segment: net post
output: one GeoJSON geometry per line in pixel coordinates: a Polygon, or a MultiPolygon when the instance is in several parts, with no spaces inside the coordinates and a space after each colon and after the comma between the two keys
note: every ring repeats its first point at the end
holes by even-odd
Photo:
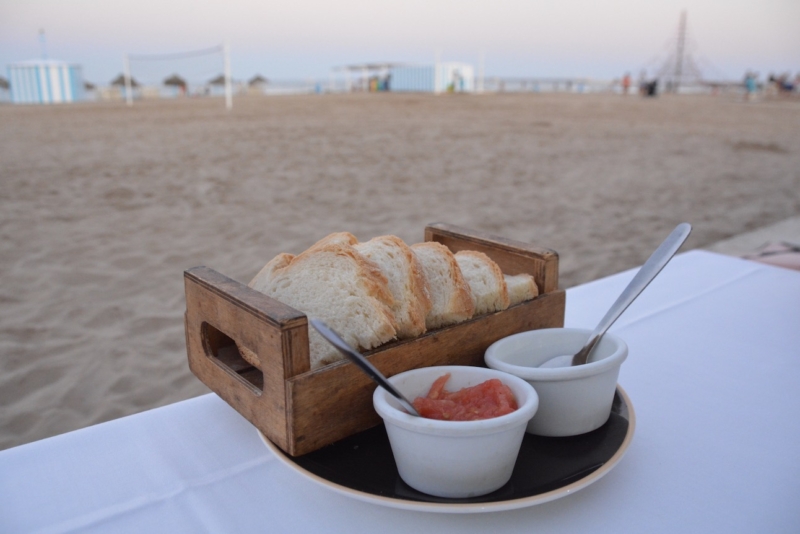
{"type": "Polygon", "coordinates": [[[231,110],[232,108],[232,89],[230,69],[229,46],[226,41],[223,45],[224,65],[225,87],[226,109],[231,110]]]}
{"type": "Polygon", "coordinates": [[[126,54],[124,57],[124,76],[126,95],[126,101],[128,106],[132,106],[133,101],[132,96],[132,87],[130,69],[130,64],[128,55],[126,54]]]}
{"type": "Polygon", "coordinates": [[[482,49],[479,54],[479,65],[478,82],[476,90],[477,94],[482,94],[484,91],[484,75],[485,53],[482,49]]]}

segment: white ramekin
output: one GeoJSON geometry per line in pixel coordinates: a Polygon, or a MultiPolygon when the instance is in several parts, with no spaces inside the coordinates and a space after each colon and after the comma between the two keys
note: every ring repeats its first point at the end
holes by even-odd
{"type": "Polygon", "coordinates": [[[537,367],[555,356],[573,354],[579,350],[587,340],[591,332],[587,329],[565,328],[554,328],[523,332],[499,340],[490,346],[485,353],[485,362],[490,367],[522,378],[535,388],[540,400],[539,409],[528,424],[527,431],[535,435],[550,436],[568,436],[582,434],[596,429],[603,425],[609,417],[620,368],[628,353],[628,348],[624,341],[615,335],[606,333],[595,348],[589,363],[573,367],[543,368],[537,367]]]}
{"type": "Polygon", "coordinates": [[[434,381],[446,373],[452,374],[445,387],[450,392],[496,378],[510,388],[518,404],[518,410],[504,416],[476,421],[445,421],[416,417],[405,412],[392,396],[382,388],[377,388],[373,396],[374,407],[384,421],[400,476],[412,488],[431,495],[450,498],[464,498],[487,494],[501,487],[510,479],[528,422],[538,409],[538,397],[536,391],[526,381],[502,372],[480,367],[458,366],[440,366],[415,369],[388,378],[411,402],[417,397],[426,395],[434,381]]]}

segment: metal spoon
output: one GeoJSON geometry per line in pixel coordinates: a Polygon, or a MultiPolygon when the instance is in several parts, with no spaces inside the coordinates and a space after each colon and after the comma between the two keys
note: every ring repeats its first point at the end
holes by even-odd
{"type": "Polygon", "coordinates": [[[319,319],[309,318],[309,322],[322,336],[342,353],[370,378],[396,398],[409,414],[420,417],[420,415],[402,393],[393,386],[380,371],[376,368],[362,355],[353,349],[337,334],[319,319]]]}
{"type": "Polygon", "coordinates": [[[611,307],[590,336],[586,344],[574,355],[557,356],[538,366],[544,368],[574,366],[585,364],[594,348],[606,332],[629,306],[659,273],[679,249],[691,232],[692,226],[687,223],[680,223],[648,259],[611,307]]]}

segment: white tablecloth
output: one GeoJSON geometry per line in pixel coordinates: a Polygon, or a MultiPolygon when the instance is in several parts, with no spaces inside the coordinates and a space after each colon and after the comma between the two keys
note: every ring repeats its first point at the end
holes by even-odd
{"type": "MultiPolygon", "coordinates": [[[[403,511],[353,500],[315,485],[277,461],[259,440],[253,427],[213,394],[0,452],[0,532],[377,532],[561,532],[573,534],[577,532],[800,532],[800,329],[800,273],[695,250],[676,257],[612,329],[629,344],[630,353],[619,378],[630,397],[637,416],[636,434],[626,456],[606,477],[576,494],[542,505],[513,511],[468,515],[454,515],[403,511]]],[[[630,271],[568,290],[566,325],[592,328],[635,272],[630,271]]]]}

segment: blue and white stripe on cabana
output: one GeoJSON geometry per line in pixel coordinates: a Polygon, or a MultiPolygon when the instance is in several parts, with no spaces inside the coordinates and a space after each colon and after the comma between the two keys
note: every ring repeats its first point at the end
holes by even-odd
{"type": "Polygon", "coordinates": [[[440,93],[449,91],[458,92],[475,92],[475,81],[474,68],[470,64],[451,62],[442,62],[427,66],[398,66],[391,69],[391,82],[390,87],[392,91],[403,92],[427,92],[440,93]]]}
{"type": "Polygon", "coordinates": [[[9,65],[7,70],[12,102],[23,104],[43,104],[73,102],[82,100],[84,91],[82,75],[80,66],[56,60],[30,60],[9,65]]]}

